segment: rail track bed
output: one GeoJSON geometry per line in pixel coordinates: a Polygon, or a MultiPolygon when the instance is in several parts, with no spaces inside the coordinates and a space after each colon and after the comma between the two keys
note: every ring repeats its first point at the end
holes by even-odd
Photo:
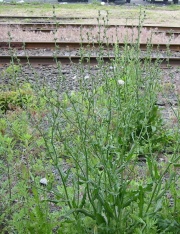
{"type": "Polygon", "coordinates": [[[135,43],[137,40],[145,44],[156,44],[179,44],[180,38],[180,27],[167,27],[155,25],[144,25],[140,28],[136,25],[105,25],[97,24],[93,25],[89,24],[58,24],[58,22],[55,24],[37,24],[39,23],[32,24],[0,24],[0,29],[1,33],[0,37],[0,41],[20,41],[18,42],[27,41],[42,42],[53,41],[76,42],[82,41],[85,42],[94,42],[95,45],[98,40],[105,43],[116,43],[118,40],[118,43],[124,43],[125,41],[128,43],[135,43]]]}
{"type": "MultiPolygon", "coordinates": [[[[61,64],[65,69],[63,73],[67,78],[68,82],[63,88],[73,90],[77,88],[77,77],[79,77],[77,66],[82,64],[85,70],[84,73],[85,79],[89,79],[91,76],[87,70],[90,64],[92,75],[96,77],[97,66],[99,62],[104,63],[108,70],[111,76],[113,64],[116,55],[113,50],[117,45],[120,50],[123,50],[133,46],[137,49],[137,43],[107,43],[92,42],[94,43],[86,42],[71,42],[67,41],[63,42],[57,41],[15,41],[10,43],[4,42],[0,42],[0,69],[3,70],[3,68],[8,66],[12,61],[16,64],[22,64],[25,73],[20,78],[23,82],[27,76],[30,81],[34,82],[33,80],[34,72],[29,71],[31,65],[42,77],[46,74],[45,81],[56,89],[56,85],[58,73],[57,68],[57,62],[61,64]],[[81,50],[83,50],[83,55],[81,55],[81,50]]],[[[155,43],[151,44],[141,43],[139,45],[140,54],[139,59],[142,63],[147,62],[157,63],[163,68],[168,68],[168,71],[175,69],[175,77],[179,76],[180,56],[180,43],[172,43],[168,44],[164,43],[155,43]]],[[[146,25],[147,30],[157,30],[157,34],[159,32],[175,33],[179,36],[180,27],[168,27],[153,25],[146,25]]],[[[32,29],[32,30],[36,29],[40,30],[46,27],[54,27],[56,25],[51,24],[38,23],[34,24],[29,23],[25,24],[16,24],[18,25],[26,30],[32,29]]],[[[68,24],[56,24],[57,27],[85,27],[89,28],[98,27],[98,25],[94,25],[68,24]]],[[[108,27],[116,28],[116,25],[109,25],[108,27]]],[[[127,28],[133,28],[129,25],[126,25],[127,28]]],[[[180,82],[176,77],[176,83],[180,82]]],[[[162,102],[158,102],[163,106],[162,102]]],[[[134,58],[137,58],[135,53],[134,58]]],[[[120,58],[121,54],[118,55],[120,58]]]]}
{"type": "Polygon", "coordinates": [[[132,59],[136,57],[137,49],[138,47],[141,51],[139,51],[139,58],[142,62],[149,60],[152,62],[158,61],[162,67],[175,66],[180,66],[180,44],[156,44],[148,45],[144,43],[140,44],[136,44],[128,43],[130,44],[119,43],[115,44],[115,43],[110,44],[93,42],[95,43],[81,42],[83,43],[77,42],[14,42],[8,43],[4,42],[0,42],[0,64],[4,64],[9,63],[13,60],[15,63],[19,62],[24,64],[26,63],[30,63],[34,65],[39,64],[53,64],[59,62],[63,64],[76,63],[83,62],[81,63],[97,64],[99,60],[110,63],[118,56],[121,57],[123,50],[129,50],[128,47],[134,48],[134,55],[131,55],[132,59]]]}
{"type": "MultiPolygon", "coordinates": [[[[7,26],[14,27],[18,27],[24,30],[33,31],[37,31],[50,32],[59,28],[65,27],[63,28],[72,27],[77,28],[81,27],[82,28],[86,28],[91,29],[96,27],[115,28],[117,28],[122,27],[131,29],[135,28],[139,28],[139,26],[137,25],[132,25],[128,24],[124,25],[110,24],[107,25],[103,24],[86,24],[88,23],[83,24],[77,23],[60,23],[57,21],[56,23],[52,22],[36,23],[0,23],[0,26],[7,26]]],[[[140,27],[149,30],[151,30],[155,32],[160,33],[164,32],[167,34],[175,34],[179,35],[180,33],[180,27],[175,26],[171,26],[153,25],[146,25],[146,24],[140,27]]]]}
{"type": "MultiPolygon", "coordinates": [[[[99,57],[106,57],[110,56],[112,57],[117,56],[116,52],[114,49],[108,48],[103,47],[99,48],[94,47],[90,48],[82,47],[72,48],[68,47],[53,49],[46,47],[41,49],[34,48],[36,49],[19,49],[15,51],[12,49],[9,50],[0,48],[0,52],[1,56],[7,56],[5,55],[17,57],[18,56],[53,56],[51,57],[60,56],[66,56],[70,57],[75,56],[84,57],[82,56],[90,57],[94,56],[99,57]],[[82,54],[83,51],[83,56],[82,54]]],[[[168,55],[169,57],[170,52],[165,50],[153,50],[151,51],[141,50],[140,55],[145,57],[149,56],[153,57],[157,57],[158,56],[162,58],[167,58],[168,55]]],[[[171,57],[176,57],[176,58],[180,57],[180,51],[176,52],[177,51],[171,51],[171,57]]],[[[122,50],[119,50],[118,54],[119,58],[122,54],[123,56],[123,47],[122,50]]]]}
{"type": "MultiPolygon", "coordinates": [[[[58,62],[62,64],[79,63],[87,64],[91,65],[98,64],[100,61],[106,63],[111,63],[115,60],[115,56],[103,56],[99,57],[95,56],[60,56],[56,55],[52,56],[44,55],[40,56],[16,55],[15,56],[9,55],[1,55],[0,58],[0,65],[5,64],[10,64],[13,60],[13,63],[18,64],[24,64],[29,63],[33,65],[46,64],[54,64],[58,62]]],[[[180,57],[147,57],[143,56],[138,58],[140,59],[142,63],[149,61],[152,63],[158,62],[161,67],[164,68],[175,67],[179,67],[180,65],[180,57]]]]}
{"type": "Polygon", "coordinates": [[[33,20],[39,20],[43,19],[48,20],[71,20],[86,19],[94,19],[91,17],[62,17],[46,16],[16,16],[4,15],[0,15],[0,20],[5,20],[3,19],[9,20],[7,19],[23,20],[28,20],[26,19],[33,20]]]}

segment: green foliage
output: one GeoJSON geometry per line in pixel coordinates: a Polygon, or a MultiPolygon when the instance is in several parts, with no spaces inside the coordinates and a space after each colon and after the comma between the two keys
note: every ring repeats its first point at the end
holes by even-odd
{"type": "Polygon", "coordinates": [[[2,74],[7,76],[11,78],[12,78],[14,74],[18,75],[21,71],[21,69],[20,65],[15,65],[13,64],[7,67],[7,68],[3,70],[2,74]]]}
{"type": "Polygon", "coordinates": [[[4,113],[5,113],[9,110],[14,110],[19,107],[22,108],[26,108],[26,107],[31,105],[32,107],[34,104],[34,95],[32,90],[28,84],[21,86],[23,87],[16,90],[12,91],[2,91],[0,94],[0,110],[4,113]]]}
{"type": "Polygon", "coordinates": [[[0,132],[3,136],[4,135],[7,127],[7,124],[5,119],[1,118],[0,121],[0,132]]]}
{"type": "MultiPolygon", "coordinates": [[[[60,164],[58,165],[60,178],[63,182],[61,191],[58,192],[56,198],[53,202],[62,206],[62,200],[67,201],[69,210],[62,213],[63,224],[62,229],[69,234],[83,216],[90,218],[96,224],[93,228],[94,233],[156,233],[159,227],[158,220],[152,216],[152,213],[158,214],[161,209],[159,205],[164,193],[166,189],[161,187],[161,176],[158,170],[158,165],[155,159],[155,155],[161,152],[166,146],[172,142],[172,138],[163,124],[159,109],[156,104],[159,89],[157,77],[159,73],[158,68],[155,72],[152,67],[142,67],[140,63],[135,59],[130,61],[126,53],[123,61],[115,60],[116,67],[123,67],[124,69],[114,71],[114,76],[110,78],[106,75],[102,78],[101,85],[93,84],[91,89],[87,89],[88,85],[86,80],[81,81],[83,84],[79,92],[65,93],[61,101],[51,97],[47,101],[51,111],[53,120],[52,124],[56,122],[59,128],[50,128],[50,136],[54,135],[53,142],[47,138],[44,138],[52,162],[56,165],[59,157],[57,144],[60,142],[63,149],[63,154],[67,156],[67,162],[70,168],[66,174],[62,173],[60,164]],[[135,170],[139,155],[144,155],[147,160],[147,164],[143,173],[150,173],[149,180],[142,179],[134,189],[131,183],[132,177],[132,171],[135,170]],[[143,77],[144,68],[151,71],[149,76],[143,77]],[[66,185],[70,179],[72,186],[72,190],[66,185]]],[[[79,232],[85,233],[82,226],[79,232]]],[[[164,231],[163,226],[159,230],[164,231]]]]}
{"type": "Polygon", "coordinates": [[[33,195],[33,199],[27,198],[28,200],[26,201],[33,205],[33,207],[27,206],[25,212],[21,213],[22,214],[22,218],[17,212],[16,216],[14,216],[14,218],[13,222],[15,222],[15,224],[14,226],[18,229],[16,230],[21,230],[21,233],[26,232],[24,233],[29,233],[46,234],[50,234],[54,232],[52,232],[53,226],[53,224],[50,219],[49,221],[48,213],[48,209],[46,203],[42,203],[40,199],[40,195],[39,195],[36,187],[33,187],[32,190],[33,195]],[[35,207],[34,205],[35,203],[36,205],[35,207]],[[26,214],[27,216],[27,217],[25,216],[26,214]]]}
{"type": "Polygon", "coordinates": [[[101,4],[101,2],[97,0],[92,0],[92,4],[98,6],[102,5],[101,4]]]}

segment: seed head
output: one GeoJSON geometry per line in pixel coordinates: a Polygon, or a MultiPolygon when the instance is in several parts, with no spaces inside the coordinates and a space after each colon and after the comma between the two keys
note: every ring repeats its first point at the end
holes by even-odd
{"type": "Polygon", "coordinates": [[[125,83],[123,80],[119,80],[117,81],[119,85],[123,86],[125,83]]]}

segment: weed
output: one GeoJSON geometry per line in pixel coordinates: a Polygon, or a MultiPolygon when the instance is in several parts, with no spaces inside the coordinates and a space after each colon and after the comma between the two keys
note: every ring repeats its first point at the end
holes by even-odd
{"type": "MultiPolygon", "coordinates": [[[[24,109],[17,109],[13,112],[4,111],[1,115],[0,138],[0,163],[2,191],[2,203],[3,211],[0,216],[3,231],[22,233],[68,233],[94,233],[98,234],[143,233],[178,233],[180,222],[178,212],[179,206],[178,175],[180,153],[179,152],[179,130],[169,131],[163,121],[160,110],[157,104],[158,95],[161,90],[159,84],[161,73],[159,67],[160,61],[153,65],[148,57],[143,64],[139,58],[140,52],[139,45],[140,33],[139,31],[136,45],[128,47],[126,43],[122,52],[116,44],[114,49],[115,59],[108,65],[103,62],[103,51],[99,40],[100,50],[97,67],[97,73],[93,76],[89,63],[85,69],[84,64],[78,63],[78,90],[70,91],[66,85],[66,78],[63,74],[60,64],[56,64],[59,70],[56,86],[56,91],[44,83],[43,86],[36,78],[36,83],[31,85],[31,91],[35,100],[35,105],[23,98],[23,92],[13,69],[13,76],[16,86],[13,95],[22,94],[16,99],[24,109]],[[168,158],[164,165],[158,164],[159,154],[165,154],[168,158]],[[47,178],[47,185],[43,186],[39,183],[41,178],[47,178]],[[170,156],[166,150],[170,145],[172,151],[170,156]]],[[[179,125],[179,114],[175,111],[177,121],[179,125]]]]}
{"type": "Polygon", "coordinates": [[[2,91],[0,95],[0,110],[4,113],[5,113],[9,110],[14,110],[20,107],[21,108],[25,108],[28,104],[28,106],[33,105],[33,94],[32,90],[31,90],[29,85],[25,84],[27,85],[22,86],[22,88],[18,90],[10,91],[2,91]]]}

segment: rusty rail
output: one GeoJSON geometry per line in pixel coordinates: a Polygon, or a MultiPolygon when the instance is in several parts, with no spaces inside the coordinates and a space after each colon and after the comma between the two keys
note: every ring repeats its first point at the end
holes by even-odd
{"type": "MultiPolygon", "coordinates": [[[[28,64],[26,63],[35,64],[54,64],[57,62],[59,62],[63,64],[80,63],[93,65],[96,64],[101,61],[105,63],[107,63],[111,62],[116,58],[113,56],[104,56],[100,58],[98,58],[95,56],[88,57],[84,56],[85,57],[77,56],[70,56],[72,57],[66,56],[55,56],[57,57],[49,56],[18,56],[14,57],[5,55],[7,56],[0,56],[0,64],[8,64],[13,61],[15,63],[28,64]]],[[[161,66],[162,67],[167,67],[171,66],[175,67],[180,66],[180,57],[160,58],[153,57],[151,58],[141,57],[138,59],[140,59],[142,63],[146,61],[153,62],[151,63],[158,62],[161,66]]]]}
{"type": "MultiPolygon", "coordinates": [[[[9,43],[5,42],[0,42],[0,48],[3,49],[15,48],[18,49],[44,49],[42,48],[57,49],[76,50],[81,48],[81,47],[89,49],[103,47],[101,48],[108,49],[112,49],[115,45],[115,43],[108,43],[110,44],[105,43],[101,43],[95,42],[94,43],[84,42],[80,43],[80,42],[34,42],[13,42],[9,43]]],[[[149,45],[145,43],[142,43],[138,45],[141,50],[153,49],[152,50],[166,51],[167,49],[172,51],[176,51],[179,52],[180,50],[180,44],[151,44],[149,45]]],[[[128,44],[120,43],[116,43],[119,47],[129,46],[133,46],[137,47],[137,43],[126,43],[128,44]]]]}
{"type": "Polygon", "coordinates": [[[20,20],[25,19],[23,20],[30,19],[45,19],[60,20],[67,20],[82,19],[94,19],[91,17],[62,17],[46,16],[12,16],[8,15],[10,16],[4,15],[5,16],[1,15],[0,14],[0,19],[22,19],[20,20]]]}

